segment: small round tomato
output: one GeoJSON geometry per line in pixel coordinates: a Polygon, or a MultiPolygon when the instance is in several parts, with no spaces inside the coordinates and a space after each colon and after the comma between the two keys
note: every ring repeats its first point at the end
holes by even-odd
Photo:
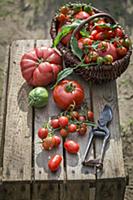
{"type": "Polygon", "coordinates": [[[62,156],[60,155],[55,155],[48,161],[48,165],[49,169],[53,172],[57,171],[57,170],[59,167],[62,160],[62,156]]]}
{"type": "Polygon", "coordinates": [[[80,115],[78,119],[80,121],[85,121],[86,120],[86,116],[82,115],[80,115]]]}
{"type": "Polygon", "coordinates": [[[107,42],[103,41],[99,43],[98,46],[98,50],[105,51],[107,50],[108,46],[107,42]]]}
{"type": "Polygon", "coordinates": [[[60,130],[60,135],[63,137],[67,137],[69,133],[68,130],[67,130],[63,128],[60,130]]]}
{"type": "Polygon", "coordinates": [[[54,129],[59,128],[60,124],[59,126],[59,120],[57,119],[52,119],[50,122],[51,125],[54,129]]]}
{"type": "Polygon", "coordinates": [[[113,60],[113,56],[111,55],[107,55],[103,58],[105,58],[105,64],[112,64],[113,60]]]}
{"type": "Polygon", "coordinates": [[[42,147],[46,150],[50,150],[54,147],[55,143],[55,141],[51,135],[50,137],[48,137],[43,140],[42,147]]]}
{"type": "Polygon", "coordinates": [[[54,100],[58,107],[60,107],[62,109],[66,110],[69,106],[73,104],[77,107],[78,107],[82,104],[84,97],[84,90],[80,84],[76,81],[70,80],[64,80],[62,81],[54,88],[53,95],[54,100]]]}
{"type": "Polygon", "coordinates": [[[67,17],[62,13],[57,16],[57,20],[60,22],[63,22],[67,20],[67,17]]]}
{"type": "Polygon", "coordinates": [[[92,111],[88,111],[87,114],[88,120],[93,121],[94,121],[94,113],[92,111]]]}
{"type": "Polygon", "coordinates": [[[58,147],[61,142],[61,141],[60,137],[55,135],[54,137],[53,135],[54,145],[56,147],[58,147]]]}
{"type": "Polygon", "coordinates": [[[81,49],[83,49],[84,46],[87,45],[89,46],[93,44],[92,43],[93,41],[89,38],[80,38],[78,41],[78,47],[81,49]]]}
{"type": "Polygon", "coordinates": [[[78,131],[78,134],[82,136],[86,134],[87,130],[87,126],[81,126],[78,131]]]}
{"type": "Polygon", "coordinates": [[[81,11],[77,13],[74,17],[77,19],[82,19],[80,20],[84,19],[86,19],[91,16],[86,12],[85,11],[81,11]]]}
{"type": "Polygon", "coordinates": [[[124,57],[127,53],[128,50],[126,50],[128,49],[122,46],[120,47],[118,47],[117,50],[118,57],[120,58],[124,57]]]}
{"type": "Polygon", "coordinates": [[[107,39],[108,34],[105,30],[104,32],[100,32],[95,35],[94,39],[97,40],[103,40],[107,39]]]}
{"type": "Polygon", "coordinates": [[[72,140],[68,140],[64,143],[64,147],[67,151],[68,152],[74,154],[78,152],[79,150],[79,144],[75,142],[72,140]]]}
{"type": "Polygon", "coordinates": [[[68,14],[69,10],[69,8],[64,6],[63,5],[60,9],[60,12],[65,15],[68,14]]]}
{"type": "Polygon", "coordinates": [[[97,35],[98,31],[94,29],[91,33],[91,39],[94,40],[96,35],[97,35]]]}
{"type": "Polygon", "coordinates": [[[92,62],[96,62],[97,59],[99,55],[98,54],[96,51],[91,51],[90,54],[90,58],[92,62]]]}
{"type": "Polygon", "coordinates": [[[103,57],[99,56],[97,59],[97,63],[98,65],[102,65],[104,62],[104,61],[103,57]]]}
{"type": "Polygon", "coordinates": [[[62,127],[66,127],[67,126],[69,121],[68,119],[69,118],[65,116],[61,116],[60,118],[59,116],[59,126],[62,127]]]}
{"type": "Polygon", "coordinates": [[[72,111],[70,114],[73,120],[74,119],[78,119],[79,117],[79,113],[76,111],[72,111]]]}
{"type": "Polygon", "coordinates": [[[125,38],[124,40],[123,38],[122,45],[128,49],[129,49],[129,48],[131,45],[131,40],[129,38],[125,38]]]}
{"type": "Polygon", "coordinates": [[[43,140],[44,139],[47,137],[48,133],[48,129],[46,128],[39,128],[38,133],[38,137],[43,140]]]}
{"type": "Polygon", "coordinates": [[[76,124],[71,124],[69,125],[68,126],[68,131],[71,133],[75,132],[77,128],[76,124]]]}
{"type": "Polygon", "coordinates": [[[92,61],[91,60],[89,55],[85,55],[84,57],[84,61],[87,65],[88,64],[92,61]]]}
{"type": "Polygon", "coordinates": [[[114,31],[116,37],[118,37],[122,38],[124,34],[123,33],[122,29],[118,27],[118,29],[117,27],[114,31]]]}

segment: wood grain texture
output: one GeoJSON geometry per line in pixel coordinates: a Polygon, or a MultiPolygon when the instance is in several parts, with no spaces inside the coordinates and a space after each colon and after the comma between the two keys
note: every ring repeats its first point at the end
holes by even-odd
{"type": "MultiPolygon", "coordinates": [[[[58,148],[54,148],[50,151],[42,150],[41,145],[37,143],[41,141],[40,140],[37,135],[38,130],[44,123],[44,122],[48,121],[49,117],[52,116],[56,115],[61,112],[57,107],[54,102],[52,96],[52,92],[50,89],[50,87],[47,87],[47,88],[49,92],[49,98],[48,105],[45,107],[41,109],[35,109],[35,115],[34,126],[35,134],[34,149],[35,155],[34,159],[35,171],[35,180],[43,180],[47,181],[54,180],[64,180],[64,170],[63,163],[62,161],[61,166],[59,170],[58,169],[56,173],[51,173],[51,172],[48,167],[48,162],[49,158],[55,154],[59,154],[63,156],[63,150],[62,141],[58,148]]],[[[38,40],[36,43],[37,48],[38,47],[45,46],[50,46],[50,44],[51,44],[49,40],[38,40]]],[[[59,133],[56,134],[59,135],[59,133]]]]}
{"type": "Polygon", "coordinates": [[[90,185],[86,183],[82,182],[78,183],[76,181],[74,182],[70,182],[65,184],[61,184],[60,187],[60,199],[63,200],[72,200],[70,199],[77,200],[95,200],[89,197],[91,197],[90,194],[90,185]]]}
{"type": "MultiPolygon", "coordinates": [[[[77,133],[73,133],[69,135],[67,139],[71,139],[78,143],[80,145],[80,149],[78,153],[76,155],[74,154],[70,154],[66,152],[66,164],[67,178],[68,182],[70,180],[80,180],[78,181],[86,180],[90,182],[96,181],[95,180],[95,170],[91,169],[93,168],[86,167],[82,165],[83,157],[88,143],[89,133],[91,127],[89,127],[86,135],[85,136],[81,136],[77,133]]],[[[68,79],[71,79],[76,80],[81,84],[85,91],[85,101],[86,101],[89,108],[90,108],[90,98],[89,83],[86,82],[82,79],[76,75],[73,75],[73,76],[68,79]]],[[[94,158],[93,145],[92,146],[88,155],[88,158],[86,159],[92,159],[94,158]]]]}
{"type": "Polygon", "coordinates": [[[6,51],[5,61],[5,65],[3,71],[3,86],[2,95],[0,103],[0,168],[1,168],[0,172],[0,176],[1,176],[2,168],[3,154],[4,142],[5,120],[6,110],[7,94],[7,89],[8,77],[9,63],[10,47],[11,46],[7,46],[6,51]]]}
{"type": "MultiPolygon", "coordinates": [[[[117,82],[113,81],[108,83],[100,85],[93,85],[92,88],[93,110],[94,109],[95,120],[97,121],[99,117],[99,115],[105,105],[106,104],[110,105],[113,111],[113,119],[109,127],[109,129],[111,133],[111,137],[109,143],[107,144],[103,165],[103,170],[97,170],[97,174],[96,195],[96,200],[106,199],[110,199],[117,200],[116,195],[118,198],[118,193],[120,194],[121,198],[119,198],[120,200],[124,198],[123,194],[125,189],[125,175],[123,158],[122,147],[122,143],[120,134],[119,123],[119,116],[118,105],[117,94],[116,83],[117,82]],[[118,191],[118,189],[117,185],[120,185],[121,195],[118,191]],[[102,180],[106,181],[104,186],[99,185],[102,184],[102,180]],[[103,193],[105,193],[106,198],[104,197],[103,199],[103,193]],[[119,183],[119,179],[121,179],[121,184],[117,184],[119,183]],[[112,178],[114,182],[111,185],[111,183],[112,178]],[[104,192],[102,193],[103,190],[104,192]]],[[[98,158],[100,155],[100,153],[102,145],[102,140],[98,139],[96,139],[95,144],[96,157],[98,158]]]]}
{"type": "Polygon", "coordinates": [[[34,45],[34,40],[21,40],[19,41],[13,42],[11,48],[9,77],[8,92],[7,111],[6,116],[5,139],[4,149],[3,166],[3,181],[24,181],[31,180],[31,164],[32,156],[31,158],[32,134],[32,109],[28,105],[27,97],[30,90],[30,88],[27,84],[22,77],[20,70],[20,60],[22,55],[29,50],[33,49],[34,45]]]}
{"type": "Polygon", "coordinates": [[[15,200],[31,200],[30,195],[30,185],[25,183],[4,183],[0,185],[0,200],[10,200],[8,199],[15,200]]]}
{"type": "Polygon", "coordinates": [[[33,185],[32,200],[59,200],[59,197],[60,191],[57,183],[48,183],[44,182],[46,183],[42,182],[44,183],[34,183],[33,185]]]}

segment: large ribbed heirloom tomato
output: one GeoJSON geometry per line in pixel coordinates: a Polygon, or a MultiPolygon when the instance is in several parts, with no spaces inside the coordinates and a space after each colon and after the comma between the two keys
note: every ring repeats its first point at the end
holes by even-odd
{"type": "Polygon", "coordinates": [[[62,68],[62,59],[58,52],[55,49],[46,47],[42,47],[40,48],[36,48],[32,51],[28,52],[23,55],[20,63],[22,75],[25,80],[31,85],[36,86],[45,86],[56,80],[57,76],[59,72],[62,68]]]}

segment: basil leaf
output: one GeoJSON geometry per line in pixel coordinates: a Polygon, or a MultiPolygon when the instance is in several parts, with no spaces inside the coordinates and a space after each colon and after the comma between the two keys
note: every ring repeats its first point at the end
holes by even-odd
{"type": "Polygon", "coordinates": [[[75,68],[66,68],[64,69],[58,73],[57,80],[54,86],[50,88],[53,89],[54,89],[55,86],[62,80],[68,76],[73,73],[74,69],[75,68]]]}
{"type": "Polygon", "coordinates": [[[78,43],[77,39],[73,36],[72,35],[70,42],[71,49],[74,55],[75,55],[81,60],[83,55],[83,51],[78,47],[78,43]]]}
{"type": "Polygon", "coordinates": [[[81,20],[77,20],[75,21],[71,24],[62,26],[61,31],[59,32],[54,40],[53,45],[53,47],[56,47],[63,37],[67,35],[70,31],[74,30],[81,22],[81,20]]]}
{"type": "Polygon", "coordinates": [[[88,31],[85,30],[87,29],[82,29],[80,32],[80,34],[84,37],[89,37],[90,35],[88,31]]]}

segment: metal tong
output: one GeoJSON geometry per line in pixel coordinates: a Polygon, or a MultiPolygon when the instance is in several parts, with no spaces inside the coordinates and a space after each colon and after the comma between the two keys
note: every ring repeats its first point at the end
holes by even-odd
{"type": "Polygon", "coordinates": [[[106,145],[109,140],[110,136],[110,132],[107,126],[111,122],[113,117],[113,113],[111,107],[107,105],[106,104],[103,110],[100,114],[99,121],[98,119],[98,124],[97,128],[92,128],[92,129],[89,134],[90,135],[89,139],[85,153],[82,164],[85,166],[95,166],[100,169],[102,169],[103,165],[103,161],[105,152],[106,145]],[[95,137],[99,137],[103,139],[103,142],[101,150],[100,158],[98,159],[96,158],[92,160],[86,160],[87,156],[89,151],[94,138],[97,138],[95,137]]]}

